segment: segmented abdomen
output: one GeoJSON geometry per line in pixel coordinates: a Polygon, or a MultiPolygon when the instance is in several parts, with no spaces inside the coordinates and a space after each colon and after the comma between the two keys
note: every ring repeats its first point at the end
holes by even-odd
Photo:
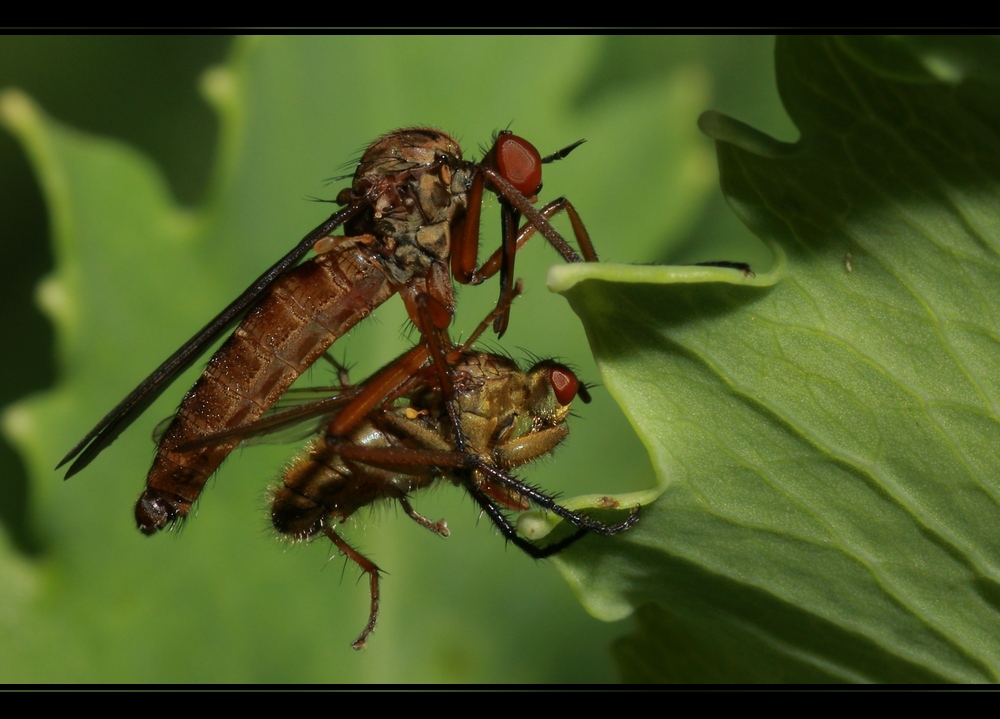
{"type": "Polygon", "coordinates": [[[329,252],[317,256],[288,272],[270,288],[269,293],[252,309],[213,357],[199,380],[185,396],[175,417],[162,437],[146,483],[147,488],[136,504],[136,518],[141,530],[149,535],[187,514],[212,474],[238,443],[238,439],[179,453],[174,448],[210,435],[251,422],[272,406],[299,376],[323,354],[329,346],[398,290],[374,255],[361,245],[345,241],[329,252]]]}

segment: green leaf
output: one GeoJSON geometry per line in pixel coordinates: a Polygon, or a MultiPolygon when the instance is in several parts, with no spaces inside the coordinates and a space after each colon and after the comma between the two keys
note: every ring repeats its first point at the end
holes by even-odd
{"type": "MultiPolygon", "coordinates": [[[[129,147],[68,129],[48,117],[22,94],[9,91],[0,97],[0,117],[29,152],[50,204],[57,269],[40,290],[41,303],[57,327],[61,382],[50,392],[7,410],[3,425],[31,465],[31,521],[46,549],[41,558],[27,558],[0,541],[0,581],[6,601],[0,617],[0,674],[6,681],[229,682],[487,681],[596,682],[615,678],[605,648],[618,629],[587,617],[548,562],[533,563],[504,544],[458,492],[444,489],[417,498],[421,513],[448,518],[453,535],[444,542],[392,511],[364,514],[348,532],[357,546],[386,569],[379,628],[361,654],[349,648],[367,616],[368,589],[337,561],[321,572],[333,550],[324,542],[283,548],[267,529],[266,491],[289,456],[290,448],[251,448],[233,455],[216,476],[180,536],[141,537],[134,527],[131,508],[152,455],[151,431],[174,407],[197,373],[190,371],[85,471],[66,483],[53,468],[60,457],[136,383],[331,211],[304,198],[333,198],[343,183],[323,186],[322,179],[352,171],[348,164],[369,141],[392,128],[429,122],[459,136],[469,156],[507,123],[548,154],[584,136],[589,142],[546,170],[544,201],[565,194],[579,208],[602,256],[647,262],[663,255],[695,221],[714,184],[710,148],[697,134],[695,117],[708,102],[708,75],[699,65],[681,65],[635,83],[579,96],[605,45],[593,38],[253,38],[238,42],[230,62],[205,74],[204,87],[222,122],[210,198],[196,208],[178,208],[156,167],[129,147]]],[[[606,394],[598,388],[556,461],[527,468],[528,479],[554,492],[603,494],[648,488],[653,482],[640,446],[606,394]]],[[[504,346],[574,361],[585,379],[596,377],[581,329],[564,301],[542,290],[542,277],[555,255],[538,244],[517,260],[528,291],[516,306],[504,346]]],[[[396,300],[334,347],[362,378],[410,345],[400,334],[405,314],[396,300]]],[[[457,328],[468,333],[496,300],[496,285],[462,290],[457,328]]],[[[582,553],[607,552],[615,541],[594,537],[579,544],[582,553]]],[[[484,219],[483,239],[496,238],[496,207],[484,219]]],[[[323,385],[329,378],[318,368],[304,381],[323,385]]]]}
{"type": "Polygon", "coordinates": [[[664,491],[635,528],[599,556],[581,552],[560,558],[569,576],[604,587],[603,606],[616,616],[640,606],[636,631],[615,647],[627,679],[638,681],[748,681],[993,682],[1000,676],[1000,486],[996,481],[1000,457],[1000,264],[998,260],[1000,160],[996,40],[781,38],[776,49],[779,91],[802,139],[784,144],[723,115],[707,112],[701,126],[717,143],[724,192],[736,214],[776,252],[774,268],[747,279],[732,270],[590,267],[556,267],[552,277],[584,321],[608,389],[619,400],[653,458],[664,491]],[[603,582],[602,565],[615,568],[616,582],[603,582]]]}

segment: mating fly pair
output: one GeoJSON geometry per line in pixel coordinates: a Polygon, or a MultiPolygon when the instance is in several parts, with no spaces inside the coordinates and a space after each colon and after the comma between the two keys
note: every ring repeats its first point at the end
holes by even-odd
{"type": "MultiPolygon", "coordinates": [[[[540,361],[525,373],[508,357],[471,350],[472,344],[493,319],[508,308],[503,304],[481,324],[464,345],[429,349],[433,342],[422,342],[359,386],[351,386],[341,368],[341,387],[324,390],[333,396],[290,408],[208,440],[247,438],[320,419],[320,432],[306,451],[286,468],[272,496],[271,522],[278,532],[300,541],[322,534],[370,576],[370,620],[352,646],[361,648],[376,625],[380,593],[380,569],[339,535],[335,527],[358,510],[380,500],[396,500],[407,515],[423,527],[443,536],[450,535],[445,520],[434,522],[419,514],[408,501],[411,493],[444,478],[465,489],[506,538],[535,559],[550,556],[590,532],[612,536],[630,527],[639,519],[635,511],[619,524],[606,524],[558,505],[549,495],[511,475],[510,471],[552,451],[568,435],[567,420],[574,398],[591,401],[586,389],[568,367],[550,360],[540,361]],[[505,512],[528,510],[532,505],[556,514],[578,529],[561,540],[540,547],[520,537],[505,512]],[[382,386],[387,378],[398,384],[378,408],[357,421],[348,409],[374,386],[382,386]],[[432,356],[439,348],[448,374],[442,377],[432,356]]],[[[194,450],[201,442],[178,449],[194,450]]]]}
{"type": "MultiPolygon", "coordinates": [[[[128,426],[231,324],[243,319],[210,361],[161,437],[145,489],[136,504],[136,521],[143,533],[152,534],[187,516],[210,476],[264,414],[333,343],[392,295],[399,293],[423,343],[362,384],[341,394],[347,399],[323,434],[343,457],[350,453],[349,433],[394,411],[394,402],[421,390],[440,393],[446,420],[423,435],[441,438],[436,464],[419,463],[413,456],[393,464],[393,470],[408,466],[454,474],[509,539],[530,553],[537,548],[516,537],[497,506],[523,510],[525,501],[559,513],[585,530],[615,533],[627,525],[607,526],[558,507],[551,499],[508,476],[492,458],[467,448],[460,365],[462,353],[456,355],[446,332],[455,313],[453,281],[476,285],[500,273],[500,297],[492,324],[499,335],[505,330],[514,293],[515,252],[536,233],[542,234],[567,262],[598,259],[576,209],[564,197],[535,209],[543,164],[565,157],[579,142],[543,159],[529,142],[508,132],[500,133],[481,163],[464,160],[458,143],[445,133],[424,127],[394,131],[376,140],[362,155],[351,186],[336,197],[342,208],[315,229],[140,384],[68,453],[59,466],[72,461],[67,478],[84,468],[128,426]],[[485,189],[497,194],[501,206],[502,234],[500,248],[477,268],[481,205],[485,189]],[[549,223],[551,216],[566,211],[583,256],[578,255],[549,223]],[[414,374],[425,377],[417,387],[406,381],[414,374]],[[500,474],[485,480],[489,466],[500,474]],[[331,236],[343,226],[344,237],[331,236]],[[301,262],[311,249],[316,255],[301,262]],[[454,457],[451,465],[440,454],[454,457]]],[[[377,604],[377,569],[337,539],[324,529],[333,542],[372,576],[372,625],[377,604]]],[[[406,491],[384,493],[407,507],[406,491]]],[[[420,451],[431,451],[426,442],[407,437],[420,451]]],[[[346,504],[367,505],[360,491],[346,504]]],[[[378,484],[371,473],[363,484],[378,484]]],[[[408,436],[399,426],[388,431],[408,436]]],[[[363,645],[369,626],[355,645],[363,645]]]]}

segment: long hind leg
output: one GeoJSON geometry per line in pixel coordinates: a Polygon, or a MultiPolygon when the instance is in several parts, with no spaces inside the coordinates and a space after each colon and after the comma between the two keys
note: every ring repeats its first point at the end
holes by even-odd
{"type": "Polygon", "coordinates": [[[362,649],[366,644],[367,639],[374,629],[377,621],[380,594],[379,587],[380,569],[372,562],[353,548],[342,538],[324,521],[323,530],[326,535],[337,548],[349,559],[354,562],[365,572],[370,575],[370,595],[371,599],[369,621],[356,640],[352,643],[352,647],[357,650],[362,649]]]}

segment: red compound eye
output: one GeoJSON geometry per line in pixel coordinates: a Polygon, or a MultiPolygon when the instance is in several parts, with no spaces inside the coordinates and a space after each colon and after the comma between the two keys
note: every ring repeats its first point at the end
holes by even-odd
{"type": "Polygon", "coordinates": [[[507,180],[523,195],[530,198],[536,194],[541,185],[542,163],[540,154],[534,146],[526,140],[512,134],[502,134],[497,138],[496,147],[496,154],[497,170],[507,180]]]}
{"type": "Polygon", "coordinates": [[[563,366],[555,366],[549,372],[549,378],[553,388],[557,401],[562,405],[569,405],[577,395],[580,385],[579,381],[575,374],[567,368],[563,366]]]}

